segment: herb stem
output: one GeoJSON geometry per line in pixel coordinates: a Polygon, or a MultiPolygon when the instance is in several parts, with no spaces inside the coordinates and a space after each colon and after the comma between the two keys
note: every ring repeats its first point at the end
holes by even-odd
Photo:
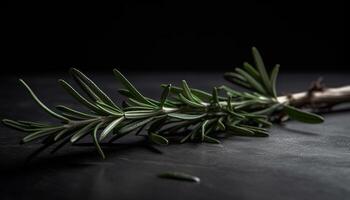
{"type": "Polygon", "coordinates": [[[291,94],[282,96],[279,96],[277,99],[279,103],[284,104],[288,104],[292,106],[299,107],[307,107],[309,106],[313,108],[322,108],[331,107],[338,104],[343,103],[350,102],[350,85],[341,87],[333,88],[325,88],[317,90],[312,90],[301,92],[291,94]]]}

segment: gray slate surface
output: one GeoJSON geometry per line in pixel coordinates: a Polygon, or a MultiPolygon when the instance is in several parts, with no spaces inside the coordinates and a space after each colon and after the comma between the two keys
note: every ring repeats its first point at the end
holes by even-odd
{"type": "MultiPolygon", "coordinates": [[[[163,153],[158,153],[143,145],[142,138],[133,136],[126,138],[112,146],[106,147],[107,159],[102,161],[92,146],[82,144],[81,146],[68,146],[52,156],[46,151],[29,161],[27,157],[41,145],[36,143],[24,145],[17,145],[23,134],[0,126],[0,189],[1,199],[157,199],[313,199],[350,199],[350,111],[345,107],[333,113],[325,114],[326,123],[317,125],[307,125],[295,122],[289,122],[284,126],[276,126],[271,129],[271,137],[264,138],[233,137],[223,140],[221,145],[205,144],[192,144],[161,146],[155,147],[163,153]],[[201,177],[201,184],[160,179],[155,176],[159,173],[172,170],[186,172],[201,177]]],[[[221,72],[196,73],[192,72],[162,73],[129,73],[128,76],[144,94],[153,97],[158,97],[160,93],[158,89],[160,83],[179,83],[181,79],[186,79],[190,85],[208,90],[213,86],[226,83],[221,79],[221,72]]],[[[2,77],[2,90],[0,102],[1,118],[20,118],[28,120],[50,120],[31,100],[21,87],[19,87],[15,76],[2,77]]],[[[335,74],[324,73],[314,74],[290,73],[281,75],[279,79],[279,91],[297,91],[307,88],[311,80],[315,80],[320,75],[324,75],[329,86],[339,86],[345,84],[350,84],[349,73],[335,74]]],[[[56,84],[57,75],[44,74],[40,76],[26,75],[24,77],[42,99],[50,105],[61,103],[75,105],[74,100],[67,96],[56,84]]],[[[95,74],[91,77],[114,97],[118,95],[114,88],[118,85],[113,79],[111,74],[95,74]]]]}

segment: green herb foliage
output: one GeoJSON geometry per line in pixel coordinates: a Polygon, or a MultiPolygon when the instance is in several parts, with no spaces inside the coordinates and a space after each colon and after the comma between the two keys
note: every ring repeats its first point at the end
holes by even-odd
{"type": "Polygon", "coordinates": [[[293,119],[308,123],[322,123],[323,118],[315,114],[305,112],[287,105],[281,104],[277,101],[276,82],[279,69],[279,65],[275,66],[269,76],[260,54],[257,49],[253,48],[253,54],[256,66],[246,63],[240,68],[236,68],[234,72],[225,73],[224,77],[229,81],[251,90],[253,92],[241,92],[224,85],[219,87],[214,87],[211,94],[191,87],[186,81],[182,81],[181,86],[162,85],[163,90],[159,101],[145,96],[118,70],[113,70],[115,77],[125,87],[119,90],[120,94],[126,97],[126,101],[120,107],[89,78],[77,69],[71,69],[70,73],[79,86],[79,91],[64,80],[58,80],[64,90],[82,105],[86,107],[88,111],[72,108],[62,105],[58,105],[55,110],[49,108],[39,99],[26,82],[20,79],[20,83],[24,86],[35,101],[43,110],[62,123],[51,124],[18,120],[3,119],[3,123],[10,127],[26,133],[21,142],[25,143],[42,139],[45,145],[57,145],[54,152],[68,142],[75,143],[85,137],[91,137],[99,154],[105,159],[105,155],[101,147],[101,143],[106,140],[114,141],[128,134],[134,134],[139,135],[144,129],[150,142],[161,145],[166,145],[171,142],[179,143],[192,142],[220,143],[217,136],[222,134],[263,137],[268,136],[268,129],[271,125],[269,118],[278,112],[283,112],[293,119]]]}

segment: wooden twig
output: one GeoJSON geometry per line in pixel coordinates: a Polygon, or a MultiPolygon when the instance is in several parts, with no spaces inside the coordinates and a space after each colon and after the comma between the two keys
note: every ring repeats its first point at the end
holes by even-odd
{"type": "MultiPolygon", "coordinates": [[[[311,87],[308,91],[296,93],[278,97],[277,100],[281,103],[287,103],[293,106],[298,107],[309,107],[317,109],[328,108],[341,103],[350,102],[350,85],[334,88],[325,88],[324,86],[320,87],[311,87]]],[[[317,84],[319,85],[319,81],[317,84]]]]}

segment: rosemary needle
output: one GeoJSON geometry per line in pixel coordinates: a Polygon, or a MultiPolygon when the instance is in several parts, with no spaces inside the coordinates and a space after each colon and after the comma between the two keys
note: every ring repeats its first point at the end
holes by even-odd
{"type": "Polygon", "coordinates": [[[166,179],[171,179],[183,181],[195,182],[198,183],[200,182],[200,178],[196,176],[191,175],[186,173],[180,172],[166,172],[158,175],[158,177],[166,179]]]}

